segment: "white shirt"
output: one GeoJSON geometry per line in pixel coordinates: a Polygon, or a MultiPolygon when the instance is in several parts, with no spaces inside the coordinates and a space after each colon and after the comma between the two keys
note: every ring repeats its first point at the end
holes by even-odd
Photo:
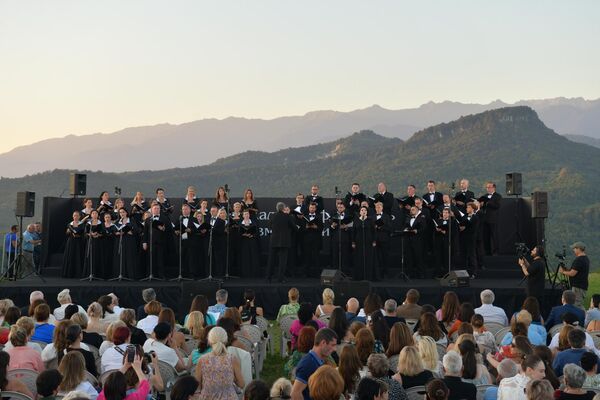
{"type": "MultiPolygon", "coordinates": [[[[57,356],[56,349],[52,343],[51,343],[44,347],[44,348],[41,353],[41,357],[43,362],[47,362],[57,358],[57,356]]],[[[89,351],[90,350],[88,346],[84,343],[80,343],[80,347],[85,350],[89,351]]]]}
{"type": "Polygon", "coordinates": [[[101,357],[101,373],[103,373],[110,370],[119,369],[123,366],[123,359],[124,355],[115,348],[118,348],[124,352],[125,352],[128,345],[128,343],[124,343],[117,346],[112,346],[106,349],[103,353],[101,357]]]}
{"type": "MultiPolygon", "coordinates": [[[[65,311],[66,307],[74,303],[69,303],[71,304],[64,304],[59,307],[55,309],[54,308],[53,314],[57,321],[60,321],[64,319],[65,311]]],[[[86,312],[82,307],[78,305],[78,312],[84,313],[85,314],[86,312]]]]}
{"type": "Polygon", "coordinates": [[[151,338],[146,340],[143,347],[144,353],[148,353],[154,350],[159,360],[163,361],[169,364],[175,368],[179,360],[176,351],[163,343],[151,338]]]}
{"type": "Polygon", "coordinates": [[[522,374],[518,374],[511,378],[505,378],[501,380],[498,390],[497,395],[497,400],[526,400],[525,390],[530,378],[522,374]]]}
{"type": "Polygon", "coordinates": [[[113,311],[117,318],[117,320],[123,310],[125,309],[117,305],[113,307],[113,311]]]}
{"type": "MultiPolygon", "coordinates": [[[[593,338],[586,331],[585,333],[585,338],[586,336],[585,345],[584,345],[589,351],[593,351],[599,358],[600,356],[600,350],[597,349],[594,344],[593,338]]],[[[553,336],[549,346],[547,346],[551,349],[558,349],[560,331],[559,333],[557,333],[553,336]]]]}
{"type": "MultiPolygon", "coordinates": [[[[90,396],[90,400],[96,400],[98,396],[98,393],[91,383],[86,380],[84,380],[73,390],[76,391],[81,391],[85,393],[90,396]]],[[[67,394],[67,392],[58,392],[58,395],[63,396],[67,394]]]]}
{"type": "Polygon", "coordinates": [[[240,365],[241,373],[244,379],[245,384],[247,385],[253,380],[252,373],[252,361],[250,353],[247,351],[230,345],[227,349],[228,354],[234,355],[239,359],[240,365]]]}
{"type": "Polygon", "coordinates": [[[505,312],[502,308],[495,306],[492,304],[482,304],[482,306],[475,309],[474,312],[483,316],[484,320],[484,324],[492,322],[501,324],[504,326],[508,326],[508,320],[507,316],[505,312]]]}
{"type": "Polygon", "coordinates": [[[138,328],[143,330],[146,334],[150,334],[152,333],[154,328],[158,323],[158,316],[154,315],[148,315],[147,317],[142,319],[137,322],[137,326],[138,328]]]}

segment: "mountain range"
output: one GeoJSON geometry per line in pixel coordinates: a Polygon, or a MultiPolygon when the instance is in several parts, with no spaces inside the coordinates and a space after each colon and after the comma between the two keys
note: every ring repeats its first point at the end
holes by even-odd
{"type": "MultiPolygon", "coordinates": [[[[507,103],[498,100],[487,104],[469,104],[447,101],[439,103],[430,102],[413,109],[388,110],[377,105],[349,112],[327,111],[314,111],[301,116],[282,117],[268,120],[230,117],[225,119],[204,119],[177,125],[165,124],[128,128],[108,134],[99,133],[79,136],[71,135],[61,138],[48,139],[29,145],[19,147],[0,155],[0,170],[3,177],[17,177],[55,169],[101,170],[105,172],[115,172],[145,170],[159,170],[178,167],[184,168],[208,164],[218,159],[249,150],[273,152],[285,148],[306,146],[316,143],[330,142],[361,130],[371,130],[383,136],[405,140],[410,138],[414,132],[427,127],[452,121],[463,116],[498,108],[507,107],[507,103]]],[[[568,136],[576,141],[592,142],[600,140],[600,99],[595,100],[556,98],[541,100],[523,100],[511,105],[516,106],[528,106],[535,110],[550,128],[561,134],[577,136],[568,136]]]]}
{"type": "MultiPolygon", "coordinates": [[[[587,241],[592,258],[600,244],[600,204],[597,189],[600,185],[600,149],[571,141],[546,126],[532,108],[525,106],[501,108],[461,117],[454,121],[435,125],[418,131],[407,140],[385,137],[370,131],[361,131],[343,138],[324,143],[275,151],[246,151],[232,156],[220,158],[209,164],[197,167],[118,173],[85,171],[88,175],[88,194],[95,197],[103,190],[111,191],[117,185],[128,198],[138,189],[151,198],[156,187],[165,187],[168,197],[182,197],[188,184],[196,186],[201,197],[213,198],[216,187],[228,182],[234,196],[240,196],[246,187],[252,187],[257,197],[283,196],[291,198],[299,191],[307,191],[314,182],[320,184],[324,196],[333,197],[335,185],[345,190],[354,181],[362,182],[364,192],[375,193],[378,181],[387,182],[389,190],[399,196],[404,195],[407,184],[416,183],[418,193],[424,193],[427,179],[436,179],[441,190],[447,192],[452,183],[464,177],[469,178],[475,194],[482,194],[485,181],[491,179],[498,183],[499,192],[503,194],[505,172],[523,172],[523,194],[541,190],[549,192],[550,216],[547,222],[547,235],[551,251],[559,251],[562,245],[578,240],[587,241]]],[[[0,224],[6,226],[14,221],[15,192],[30,189],[37,192],[37,219],[41,218],[42,196],[67,194],[69,170],[56,170],[15,179],[0,178],[0,224]]]]}

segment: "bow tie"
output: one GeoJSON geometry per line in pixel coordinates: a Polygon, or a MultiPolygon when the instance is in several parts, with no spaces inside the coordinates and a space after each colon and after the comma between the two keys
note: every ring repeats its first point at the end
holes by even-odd
{"type": "Polygon", "coordinates": [[[315,214],[310,214],[309,217],[314,218],[315,216],[315,214]]]}

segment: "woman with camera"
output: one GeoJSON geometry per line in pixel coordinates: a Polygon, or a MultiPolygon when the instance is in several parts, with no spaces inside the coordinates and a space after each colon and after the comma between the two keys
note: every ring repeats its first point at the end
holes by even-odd
{"type": "Polygon", "coordinates": [[[546,267],[544,255],[544,249],[542,245],[537,245],[531,250],[530,254],[532,259],[531,263],[526,260],[524,256],[520,256],[518,261],[524,275],[527,279],[527,287],[526,289],[527,297],[532,296],[537,298],[541,304],[543,296],[545,283],[545,271],[546,267]]]}

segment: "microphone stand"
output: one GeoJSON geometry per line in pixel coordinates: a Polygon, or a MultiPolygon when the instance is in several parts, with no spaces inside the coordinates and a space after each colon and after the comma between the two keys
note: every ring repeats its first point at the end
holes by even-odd
{"type": "Polygon", "coordinates": [[[153,276],[153,225],[154,217],[152,214],[149,219],[150,219],[150,225],[149,229],[150,233],[149,250],[150,255],[149,264],[149,275],[145,278],[144,278],[139,281],[153,281],[151,280],[163,281],[163,279],[159,278],[153,276]]]}
{"type": "Polygon", "coordinates": [[[80,281],[87,281],[91,282],[94,280],[103,280],[99,278],[98,278],[93,275],[93,242],[95,238],[92,237],[92,220],[90,220],[90,224],[88,232],[89,238],[88,240],[87,255],[89,265],[89,269],[90,273],[87,277],[80,279],[80,281]]]}
{"type": "MultiPolygon", "coordinates": [[[[223,281],[219,279],[217,279],[212,276],[213,260],[213,229],[214,225],[211,225],[211,228],[209,234],[208,254],[209,264],[209,275],[205,278],[199,280],[199,281],[204,282],[213,282],[222,283],[223,281]]],[[[215,220],[215,225],[216,223],[216,218],[215,220]]],[[[210,218],[212,219],[212,215],[210,218]]]]}
{"type": "Polygon", "coordinates": [[[405,272],[405,239],[406,233],[407,232],[404,231],[400,232],[401,244],[401,270],[399,276],[402,280],[406,282],[410,282],[410,280],[408,276],[405,272]]]}
{"type": "Polygon", "coordinates": [[[230,190],[228,186],[229,185],[225,185],[225,192],[227,196],[226,210],[227,214],[227,219],[229,222],[229,226],[226,226],[227,231],[226,232],[226,269],[225,273],[224,280],[232,279],[236,279],[240,277],[229,275],[229,263],[230,241],[230,233],[232,225],[230,215],[230,207],[229,194],[230,190]]]}
{"type": "Polygon", "coordinates": [[[109,279],[109,281],[120,281],[124,280],[131,281],[131,279],[123,276],[123,264],[122,243],[122,239],[124,234],[121,229],[121,231],[119,237],[118,249],[119,257],[119,276],[115,278],[109,279]]]}
{"type": "MultiPolygon", "coordinates": [[[[179,269],[179,273],[177,277],[175,278],[170,279],[169,281],[175,281],[180,282],[184,280],[187,281],[193,280],[189,278],[184,278],[182,275],[182,235],[183,237],[182,223],[184,216],[180,214],[179,219],[179,255],[178,259],[179,269]]],[[[188,217],[188,224],[191,217],[192,216],[188,217]]],[[[188,253],[188,257],[190,256],[188,253]]]]}
{"type": "Polygon", "coordinates": [[[363,250],[362,248],[363,258],[363,279],[366,280],[366,255],[365,236],[365,225],[366,219],[361,221],[362,235],[362,244],[363,250]]]}
{"type": "MultiPolygon", "coordinates": [[[[338,271],[342,272],[342,220],[344,219],[339,219],[338,234],[338,271]]],[[[336,202],[340,199],[340,193],[341,193],[336,186],[335,188],[336,202]]],[[[338,211],[338,214],[341,218],[341,216],[338,211]]]]}

